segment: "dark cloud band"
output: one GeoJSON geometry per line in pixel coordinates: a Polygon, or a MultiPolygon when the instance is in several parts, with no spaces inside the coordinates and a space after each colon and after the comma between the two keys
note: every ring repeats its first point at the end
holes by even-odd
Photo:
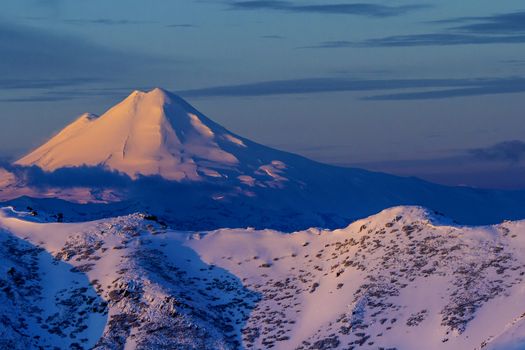
{"type": "Polygon", "coordinates": [[[509,140],[511,141],[506,141],[484,148],[478,148],[469,150],[469,154],[475,158],[480,160],[497,161],[501,161],[515,163],[521,161],[525,159],[525,142],[518,140],[509,140]]]}
{"type": "Polygon", "coordinates": [[[466,34],[440,33],[434,33],[432,34],[422,34],[412,35],[392,36],[381,38],[371,39],[359,42],[345,41],[329,41],[309,46],[299,48],[314,49],[329,49],[338,48],[361,47],[405,47],[428,46],[443,46],[466,45],[504,44],[516,44],[525,43],[525,35],[507,35],[489,36],[466,34]]]}
{"type": "Polygon", "coordinates": [[[269,81],[227,86],[220,86],[198,89],[179,91],[182,96],[193,97],[261,96],[270,95],[303,94],[334,92],[357,92],[389,90],[418,89],[424,91],[406,93],[402,92],[385,95],[379,95],[363,98],[369,100],[411,100],[434,99],[495,94],[525,92],[525,78],[519,77],[505,78],[455,79],[420,79],[366,80],[338,78],[318,78],[269,81]]]}
{"type": "Polygon", "coordinates": [[[474,45],[499,44],[521,44],[525,43],[525,10],[515,12],[483,17],[466,17],[435,21],[432,23],[447,24],[450,26],[443,31],[432,33],[405,35],[397,35],[370,39],[362,41],[350,41],[346,40],[332,41],[327,41],[301,48],[320,49],[358,47],[400,47],[433,46],[474,45]]]}
{"type": "Polygon", "coordinates": [[[251,1],[235,1],[230,4],[230,8],[238,10],[270,10],[293,13],[311,13],[341,15],[354,15],[370,17],[389,17],[402,15],[413,11],[428,8],[428,5],[413,5],[395,6],[361,3],[331,3],[303,5],[291,1],[271,0],[253,0],[251,1]]]}

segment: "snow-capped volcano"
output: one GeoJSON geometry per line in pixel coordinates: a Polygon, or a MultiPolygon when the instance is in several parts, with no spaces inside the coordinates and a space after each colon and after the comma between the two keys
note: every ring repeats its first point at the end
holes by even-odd
{"type": "Polygon", "coordinates": [[[136,211],[153,212],[169,224],[186,229],[211,229],[223,227],[242,227],[273,228],[290,231],[316,226],[335,228],[395,205],[421,205],[443,213],[464,224],[494,224],[506,219],[525,219],[525,191],[496,191],[436,185],[422,180],[322,164],[297,155],[266,147],[234,134],[205,116],[181,98],[159,88],[146,92],[136,91],[99,117],[91,114],[84,114],[43,145],[15,163],[12,172],[0,173],[0,200],[21,208],[28,206],[54,214],[60,210],[67,220],[94,218],[107,217],[107,212],[125,214],[136,211]],[[116,207],[102,207],[93,212],[93,205],[73,206],[70,201],[81,203],[98,202],[118,202],[116,207]],[[24,198],[18,201],[11,201],[22,196],[52,198],[45,203],[24,198]],[[56,199],[62,199],[69,202],[60,204],[56,199]]]}
{"type": "Polygon", "coordinates": [[[216,170],[238,166],[239,162],[233,151],[247,146],[242,140],[200,113],[182,99],[164,90],[157,88],[148,92],[134,91],[124,100],[99,117],[91,114],[83,115],[42,146],[15,163],[21,165],[36,165],[47,171],[53,171],[59,168],[79,166],[102,166],[122,172],[132,177],[139,175],[158,175],[169,180],[197,180],[204,176],[221,176],[216,170]]]}

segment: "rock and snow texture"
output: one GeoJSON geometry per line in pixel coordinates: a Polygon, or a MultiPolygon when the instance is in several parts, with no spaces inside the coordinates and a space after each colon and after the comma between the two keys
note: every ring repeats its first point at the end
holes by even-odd
{"type": "MultiPolygon", "coordinates": [[[[16,349],[43,348],[52,350],[54,345],[61,349],[69,348],[69,337],[77,349],[235,349],[241,346],[241,328],[258,298],[257,293],[245,288],[237,277],[218,267],[203,263],[195,252],[182,244],[181,234],[173,233],[172,239],[166,239],[164,227],[139,215],[135,215],[80,224],[55,224],[20,220],[9,208],[1,215],[0,226],[12,241],[23,237],[38,247],[27,251],[28,260],[45,248],[51,263],[68,266],[69,277],[59,269],[45,268],[46,278],[39,278],[40,268],[34,264],[27,267],[17,260],[20,254],[14,256],[9,244],[5,248],[14,261],[2,261],[7,275],[1,282],[9,287],[0,289],[0,297],[9,305],[14,303],[12,309],[0,311],[0,334],[11,335],[14,339],[5,338],[5,343],[16,349]],[[42,285],[58,281],[64,288],[40,302],[42,285]],[[20,335],[15,321],[36,318],[40,327],[26,326],[20,335]],[[83,319],[103,317],[103,321],[88,327],[83,319]],[[29,294],[33,299],[18,300],[18,294],[29,294]],[[35,307],[43,303],[49,304],[44,311],[35,307]],[[77,287],[78,275],[87,281],[77,287]],[[17,343],[17,339],[27,339],[33,343],[17,343]],[[82,307],[85,298],[88,305],[87,310],[82,307]],[[78,328],[67,329],[71,323],[78,328]],[[62,304],[71,310],[61,310],[62,304]],[[91,334],[91,338],[84,335],[81,331],[91,334]]],[[[32,245],[22,241],[27,247],[32,245]]]]}
{"type": "Polygon", "coordinates": [[[101,336],[107,321],[107,309],[106,304],[89,283],[85,275],[70,265],[56,259],[43,249],[11,234],[11,233],[0,228],[0,349],[80,349],[93,347],[101,336]]]}
{"type": "Polygon", "coordinates": [[[52,325],[22,328],[22,335],[9,331],[20,318],[48,325],[47,315],[60,315],[60,308],[88,304],[79,323],[88,327],[63,327],[64,333],[76,335],[66,341],[78,343],[78,348],[115,349],[390,349],[521,349],[524,345],[525,279],[525,222],[507,222],[496,226],[472,227],[455,226],[443,217],[418,207],[396,207],[356,222],[346,228],[334,231],[313,229],[287,234],[271,230],[225,229],[209,232],[182,232],[170,230],[152,217],[137,214],[85,223],[45,223],[4,208],[0,216],[3,241],[17,242],[2,245],[3,272],[0,278],[4,287],[0,289],[3,305],[0,331],[50,349],[56,340],[52,325]],[[48,268],[46,261],[73,267],[60,272],[48,268]],[[7,260],[14,244],[25,258],[7,260]],[[47,281],[59,275],[62,283],[51,291],[47,281]],[[34,310],[42,295],[46,295],[44,311],[34,310]],[[43,260],[39,265],[35,261],[39,255],[43,260]],[[10,294],[15,285],[17,295],[10,294]],[[37,277],[46,272],[47,278],[37,277]]]}

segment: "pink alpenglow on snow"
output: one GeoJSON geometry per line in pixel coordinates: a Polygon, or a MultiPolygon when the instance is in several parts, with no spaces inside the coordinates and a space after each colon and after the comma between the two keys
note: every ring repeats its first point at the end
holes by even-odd
{"type": "Polygon", "coordinates": [[[134,178],[138,175],[158,175],[169,180],[198,180],[203,176],[215,176],[217,169],[235,167],[239,162],[235,155],[224,150],[221,146],[225,143],[238,147],[246,147],[240,139],[202,115],[181,99],[161,89],[157,88],[147,92],[135,91],[124,100],[99,117],[89,114],[83,115],[42,146],[15,163],[23,166],[36,165],[47,171],[52,171],[60,168],[80,166],[104,166],[112,170],[117,170],[134,178]]]}

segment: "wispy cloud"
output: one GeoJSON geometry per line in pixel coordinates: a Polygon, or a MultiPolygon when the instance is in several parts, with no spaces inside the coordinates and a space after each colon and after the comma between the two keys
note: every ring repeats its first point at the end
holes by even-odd
{"type": "Polygon", "coordinates": [[[62,20],[64,23],[80,25],[84,25],[93,24],[113,26],[120,25],[128,25],[147,24],[156,23],[152,21],[137,20],[121,19],[120,20],[104,18],[98,18],[96,19],[66,19],[62,20]]]}
{"type": "Polygon", "coordinates": [[[451,150],[448,156],[438,157],[427,157],[423,159],[414,159],[396,160],[388,159],[381,161],[354,163],[349,163],[344,160],[334,163],[344,166],[355,167],[405,176],[416,176],[429,181],[454,186],[469,186],[481,188],[516,189],[525,189],[524,164],[525,154],[524,150],[525,142],[521,141],[505,141],[498,144],[474,149],[466,149],[451,150]]]}
{"type": "Polygon", "coordinates": [[[264,35],[262,36],[261,37],[261,38],[266,39],[284,39],[284,37],[280,35],[264,35]]]}
{"type": "Polygon", "coordinates": [[[342,40],[336,41],[327,41],[300,48],[319,49],[327,49],[357,47],[402,47],[425,46],[481,45],[492,44],[520,44],[525,43],[525,11],[519,11],[515,12],[483,17],[465,17],[434,21],[433,23],[447,24],[450,26],[439,32],[418,34],[402,35],[395,35],[378,38],[374,38],[361,41],[342,40]]]}
{"type": "Polygon", "coordinates": [[[188,24],[182,23],[184,24],[172,24],[166,25],[166,27],[171,28],[187,28],[185,29],[195,28],[198,26],[193,24],[188,24]]]}
{"type": "Polygon", "coordinates": [[[16,79],[20,81],[50,79],[62,80],[71,79],[79,74],[93,78],[106,78],[127,72],[138,65],[148,62],[148,58],[144,55],[118,51],[112,48],[105,47],[82,39],[66,35],[60,35],[39,30],[34,28],[9,24],[0,22],[0,78],[7,80],[16,79]]]}
{"type": "Polygon", "coordinates": [[[323,49],[340,48],[355,47],[359,46],[358,42],[351,41],[345,40],[337,40],[335,41],[324,41],[314,45],[305,46],[297,47],[297,49],[323,49]]]}
{"type": "Polygon", "coordinates": [[[525,35],[495,36],[485,36],[466,34],[442,33],[435,33],[431,34],[423,34],[409,35],[391,36],[382,38],[370,39],[361,42],[343,41],[328,41],[313,45],[299,48],[316,49],[344,48],[353,47],[400,47],[423,46],[443,46],[466,45],[499,44],[512,44],[525,43],[525,35]]]}
{"type": "Polygon", "coordinates": [[[43,89],[65,87],[75,86],[93,83],[101,82],[103,80],[94,78],[84,77],[80,77],[76,78],[50,79],[0,79],[0,89],[43,89]]]}
{"type": "Polygon", "coordinates": [[[525,78],[508,78],[486,79],[470,82],[466,81],[463,87],[456,87],[452,85],[445,89],[431,91],[407,92],[372,96],[364,98],[366,100],[414,100],[443,99],[461,97],[495,95],[525,92],[525,78]]]}
{"type": "Polygon", "coordinates": [[[516,66],[521,66],[525,65],[525,60],[519,59],[510,59],[508,60],[502,60],[501,63],[503,63],[516,66]]]}
{"type": "Polygon", "coordinates": [[[395,91],[407,89],[416,89],[421,91],[415,92],[398,92],[386,95],[378,95],[362,98],[366,100],[409,100],[432,99],[521,92],[525,92],[525,78],[520,77],[500,78],[456,79],[403,79],[381,80],[369,80],[345,78],[322,77],[301,79],[267,81],[245,84],[218,86],[191,90],[179,91],[181,95],[191,97],[232,96],[253,96],[318,93],[352,91],[357,92],[389,90],[395,91]]]}
{"type": "Polygon", "coordinates": [[[101,166],[90,167],[86,166],[63,168],[50,172],[44,172],[41,168],[34,166],[27,167],[10,164],[0,164],[1,167],[14,174],[18,179],[22,179],[27,185],[38,188],[57,187],[67,188],[81,186],[91,186],[96,188],[101,187],[127,187],[132,184],[132,180],[124,174],[109,170],[101,166]]]}
{"type": "Polygon", "coordinates": [[[3,94],[0,101],[5,102],[42,102],[68,100],[91,94],[100,93],[89,87],[104,83],[105,87],[117,83],[122,86],[122,81],[128,81],[129,72],[134,72],[136,77],[146,66],[169,67],[178,60],[164,57],[153,56],[146,54],[124,51],[99,45],[82,38],[43,31],[35,28],[7,23],[0,21],[0,90],[10,90],[10,94],[3,94]],[[27,92],[13,91],[27,89],[27,92]]]}
{"type": "Polygon", "coordinates": [[[70,96],[47,96],[43,95],[41,96],[37,96],[33,95],[33,96],[18,97],[4,98],[0,98],[0,102],[26,103],[27,102],[54,102],[65,101],[74,99],[74,97],[70,96]]]}
{"type": "Polygon", "coordinates": [[[468,154],[475,158],[479,160],[496,161],[501,161],[505,162],[516,163],[520,161],[525,160],[525,142],[518,140],[511,140],[495,144],[488,147],[472,149],[468,151],[468,154]]]}
{"type": "Polygon", "coordinates": [[[67,18],[58,20],[58,19],[52,17],[32,16],[28,16],[26,17],[22,17],[23,19],[33,21],[52,21],[54,22],[59,21],[63,23],[75,25],[102,25],[111,26],[128,25],[132,25],[151,24],[157,22],[146,20],[118,19],[102,18],[67,18]]]}
{"type": "Polygon", "coordinates": [[[461,24],[450,29],[454,30],[473,33],[498,34],[508,34],[525,33],[525,11],[517,11],[515,12],[482,17],[463,17],[439,21],[437,23],[450,23],[461,24]]]}
{"type": "MultiPolygon", "coordinates": [[[[102,97],[114,99],[121,99],[128,95],[132,91],[136,89],[143,90],[149,90],[153,87],[148,86],[140,87],[136,86],[130,87],[118,87],[98,88],[92,86],[97,86],[96,84],[92,84],[89,86],[86,85],[82,86],[77,86],[73,89],[57,89],[59,86],[52,85],[51,88],[44,91],[38,94],[32,94],[25,96],[20,96],[0,98],[0,102],[49,102],[66,101],[83,98],[98,97],[102,97]]],[[[46,86],[41,88],[46,89],[46,86]]]]}
{"type": "Polygon", "coordinates": [[[235,1],[230,4],[230,9],[241,10],[269,10],[293,13],[310,13],[340,15],[353,15],[371,17],[389,17],[402,15],[414,11],[424,9],[430,7],[429,5],[412,5],[392,6],[376,4],[362,3],[332,3],[312,4],[306,5],[296,2],[280,0],[253,0],[249,1],[235,1]]]}
{"type": "Polygon", "coordinates": [[[434,34],[406,35],[404,36],[393,36],[377,39],[372,39],[356,44],[359,46],[380,47],[411,46],[441,46],[483,44],[514,44],[525,43],[525,35],[508,35],[488,36],[464,34],[442,33],[436,33],[434,34]]]}

